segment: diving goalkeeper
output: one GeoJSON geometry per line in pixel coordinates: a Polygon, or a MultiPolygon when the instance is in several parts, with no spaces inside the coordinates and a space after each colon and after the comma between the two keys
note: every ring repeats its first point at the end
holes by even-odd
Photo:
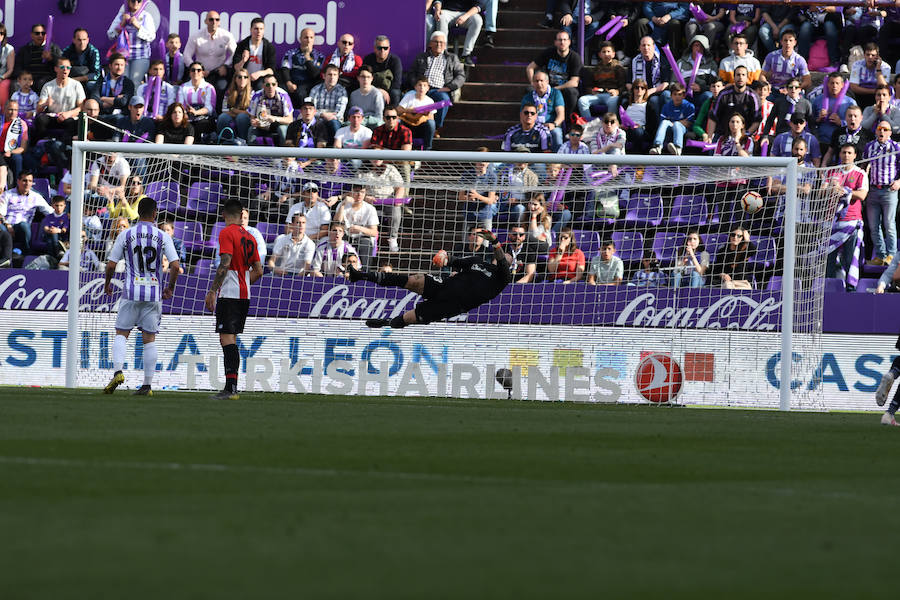
{"type": "Polygon", "coordinates": [[[441,257],[438,264],[442,266],[448,262],[455,272],[448,276],[421,274],[408,275],[393,273],[358,271],[348,266],[350,281],[370,281],[385,287],[401,287],[420,295],[425,299],[412,309],[392,319],[366,319],[366,325],[373,328],[389,326],[393,328],[401,328],[411,324],[427,324],[461,314],[485,303],[497,296],[511,281],[511,258],[505,254],[490,231],[481,231],[476,233],[493,244],[493,259],[488,263],[478,256],[448,261],[445,253],[439,252],[436,258],[441,257]]]}

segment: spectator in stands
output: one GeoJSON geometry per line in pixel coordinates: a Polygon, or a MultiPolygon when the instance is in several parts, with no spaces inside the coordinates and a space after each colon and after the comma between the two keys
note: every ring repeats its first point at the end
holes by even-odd
{"type": "Polygon", "coordinates": [[[371,68],[374,76],[373,85],[382,92],[386,104],[397,104],[400,100],[403,75],[401,58],[390,52],[391,46],[389,38],[384,35],[377,35],[374,42],[374,52],[369,54],[363,59],[363,63],[371,68]]]}
{"type": "Polygon", "coordinates": [[[274,76],[277,67],[276,58],[276,50],[273,44],[264,37],[265,31],[265,24],[262,18],[256,17],[251,22],[251,34],[239,42],[236,46],[232,60],[232,66],[235,73],[242,68],[247,70],[250,75],[252,87],[258,91],[262,90],[266,81],[269,76],[274,76]]]}
{"type": "MultiPolygon", "coordinates": [[[[797,191],[802,200],[798,205],[797,215],[801,214],[800,208],[804,198],[808,201],[810,195],[816,182],[817,175],[814,165],[807,159],[808,148],[805,140],[801,138],[794,142],[791,150],[793,158],[797,158],[800,174],[797,191]]],[[[785,209],[785,195],[787,191],[787,178],[785,174],[767,177],[767,196],[779,196],[779,206],[775,217],[780,219],[785,209]]]]}
{"type": "Polygon", "coordinates": [[[408,151],[412,149],[412,131],[400,122],[399,117],[399,113],[394,105],[389,105],[385,107],[383,114],[384,123],[373,129],[371,144],[392,150],[401,150],[408,151]]]}
{"type": "Polygon", "coordinates": [[[577,283],[583,279],[586,261],[584,254],[578,247],[571,228],[563,228],[558,235],[557,246],[551,249],[547,265],[548,278],[552,281],[560,281],[565,284],[577,283]]]}
{"type": "Polygon", "coordinates": [[[809,57],[812,46],[814,40],[824,37],[828,54],[829,66],[825,67],[825,72],[835,71],[840,63],[840,53],[839,38],[842,25],[842,16],[835,6],[818,6],[808,5],[800,10],[800,22],[797,35],[799,54],[805,57],[809,57]]]}
{"type": "Polygon", "coordinates": [[[322,179],[320,183],[322,203],[328,208],[333,207],[350,187],[349,180],[355,178],[355,171],[335,157],[323,160],[320,165],[314,165],[312,172],[317,174],[321,174],[322,179]]]}
{"type": "Polygon", "coordinates": [[[82,84],[86,93],[90,93],[93,85],[100,75],[101,67],[99,50],[90,42],[87,30],[79,27],[73,34],[73,42],[62,51],[62,55],[69,59],[73,68],[70,78],[82,84]]]}
{"type": "Polygon", "coordinates": [[[315,105],[317,119],[323,120],[330,127],[332,139],[341,125],[348,102],[348,97],[346,88],[338,83],[340,75],[339,69],[336,65],[330,64],[323,69],[323,82],[313,87],[310,93],[310,97],[315,105]]]}
{"type": "Polygon", "coordinates": [[[343,258],[348,254],[356,254],[355,249],[343,239],[345,231],[344,224],[336,220],[330,225],[328,238],[319,242],[316,247],[312,265],[313,275],[317,277],[330,276],[341,275],[343,258]]]}
{"type": "Polygon", "coordinates": [[[803,138],[806,142],[809,150],[808,155],[810,160],[816,167],[820,166],[822,156],[819,143],[817,139],[813,134],[806,130],[806,117],[801,113],[794,113],[789,120],[789,131],[777,135],[773,140],[770,151],[772,156],[785,157],[791,156],[791,149],[796,140],[803,138]]]}
{"type": "Polygon", "coordinates": [[[36,113],[39,96],[32,88],[33,79],[31,73],[27,71],[23,71],[19,75],[17,79],[18,90],[14,92],[10,95],[10,100],[15,101],[19,106],[19,118],[23,119],[28,125],[32,125],[36,113]]]}
{"type": "Polygon", "coordinates": [[[875,101],[873,105],[866,108],[863,113],[862,127],[868,129],[873,130],[878,122],[883,120],[888,122],[894,130],[900,130],[900,108],[890,103],[891,87],[886,85],[876,87],[874,98],[875,96],[875,101]]]}
{"type": "Polygon", "coordinates": [[[615,255],[616,249],[615,244],[612,240],[607,240],[602,243],[599,255],[593,257],[590,262],[587,277],[587,284],[592,285],[616,286],[621,284],[624,274],[624,265],[621,259],[615,255]]]}
{"type": "Polygon", "coordinates": [[[692,40],[696,35],[703,34],[710,42],[715,43],[722,37],[726,27],[726,11],[723,5],[715,3],[701,5],[704,13],[709,17],[700,24],[692,15],[685,27],[685,39],[692,40]]]}
{"type": "MultiPolygon", "coordinates": [[[[603,20],[606,14],[606,3],[597,1],[585,0],[584,5],[585,16],[584,23],[585,48],[587,49],[596,32],[603,24],[603,20]]],[[[574,38],[576,33],[580,31],[581,11],[582,6],[580,1],[563,0],[560,4],[560,11],[562,15],[559,21],[562,29],[574,38]]]]}
{"type": "Polygon", "coordinates": [[[32,189],[34,179],[32,171],[21,171],[17,180],[16,188],[7,190],[0,195],[0,221],[6,228],[13,241],[13,246],[20,250],[22,254],[28,254],[31,247],[31,225],[36,209],[47,216],[53,212],[46,199],[32,189]]]}
{"type": "MultiPolygon", "coordinates": [[[[4,268],[8,268],[12,265],[13,247],[13,231],[5,221],[4,215],[0,212],[0,269],[4,268]]],[[[0,205],[0,209],[2,209],[3,205],[0,205]]]]}
{"type": "Polygon", "coordinates": [[[729,134],[729,122],[731,115],[736,113],[741,115],[743,123],[748,124],[745,131],[753,133],[757,130],[761,123],[761,104],[759,99],[748,85],[749,77],[747,67],[739,66],[735,68],[733,85],[724,89],[718,96],[714,108],[710,111],[708,116],[707,133],[711,139],[729,134]]]}
{"type": "MultiPolygon", "coordinates": [[[[536,189],[539,183],[538,175],[528,167],[528,163],[522,162],[505,168],[501,185],[501,189],[506,191],[507,196],[506,201],[499,210],[505,220],[511,223],[519,223],[525,211],[525,202],[527,193],[536,189]]],[[[527,153],[531,151],[525,146],[515,146],[512,151],[527,153]]]]}
{"type": "MultiPolygon", "coordinates": [[[[11,170],[14,179],[17,179],[19,174],[23,168],[23,159],[25,151],[28,149],[28,125],[23,120],[22,125],[22,133],[19,140],[14,148],[10,150],[4,150],[0,162],[0,185],[4,186],[7,180],[2,168],[7,168],[11,170]]],[[[18,117],[19,107],[16,101],[12,100],[8,100],[3,108],[5,122],[10,122],[18,117]]]]}
{"type": "MultiPolygon", "coordinates": [[[[610,112],[602,116],[602,125],[593,140],[589,142],[590,151],[595,154],[622,155],[626,155],[627,136],[625,130],[620,127],[619,119],[616,113],[610,112]]],[[[615,178],[618,174],[618,167],[615,165],[608,165],[609,172],[615,178]]],[[[570,130],[570,143],[572,142],[570,130]]],[[[572,131],[576,128],[573,126],[572,131]]]]}
{"type": "MultiPolygon", "coordinates": [[[[494,217],[498,212],[497,198],[498,179],[493,164],[486,161],[473,162],[464,173],[460,179],[460,183],[464,188],[457,193],[457,200],[464,204],[464,221],[467,231],[471,232],[473,228],[492,230],[494,217]]],[[[488,152],[487,147],[478,147],[475,152],[488,152]]]]}
{"type": "Polygon", "coordinates": [[[215,88],[218,96],[222,96],[230,82],[232,73],[231,65],[237,46],[236,40],[230,31],[220,28],[220,14],[214,10],[209,10],[205,20],[206,27],[191,34],[183,52],[183,64],[200,63],[203,69],[203,78],[215,88]]]}
{"type": "MultiPolygon", "coordinates": [[[[361,181],[370,188],[370,194],[373,200],[402,199],[405,192],[404,180],[395,166],[387,163],[381,159],[371,159],[366,162],[360,176],[361,181]]],[[[403,213],[403,204],[399,203],[385,203],[385,212],[390,211],[390,227],[388,241],[389,250],[396,253],[399,249],[399,235],[403,213]]],[[[380,147],[372,145],[373,150],[380,147]]]]}
{"type": "Polygon", "coordinates": [[[659,270],[659,263],[652,248],[644,251],[641,263],[641,268],[635,271],[629,284],[630,286],[641,287],[667,287],[667,279],[665,274],[659,270]]]}
{"type": "Polygon", "coordinates": [[[185,64],[185,59],[183,55],[180,51],[181,47],[181,41],[180,36],[176,33],[170,33],[167,37],[165,46],[166,50],[164,57],[165,81],[174,85],[178,85],[186,79],[185,64]]]}
{"type": "Polygon", "coordinates": [[[323,53],[315,48],[315,33],[312,28],[306,27],[300,33],[298,47],[291,49],[285,53],[281,65],[281,79],[294,104],[297,105],[308,96],[312,88],[320,82],[320,74],[326,58],[323,53]]]}
{"type": "Polygon", "coordinates": [[[347,238],[357,251],[364,269],[367,268],[377,242],[379,221],[375,207],[366,200],[367,191],[363,185],[354,185],[351,190],[351,194],[341,202],[335,215],[335,220],[343,223],[347,238]]]}
{"type": "MultiPolygon", "coordinates": [[[[293,215],[302,214],[306,219],[306,228],[307,234],[314,242],[328,235],[329,226],[332,220],[331,213],[326,202],[320,199],[318,185],[311,181],[303,184],[301,195],[301,201],[293,205],[289,210],[287,222],[290,223],[293,215]]],[[[364,187],[360,185],[356,187],[364,187]]]]}
{"type": "Polygon", "coordinates": [[[565,121],[565,106],[563,97],[559,90],[550,88],[548,74],[537,69],[534,74],[532,81],[532,90],[525,94],[521,102],[521,107],[531,103],[537,110],[536,122],[544,127],[549,134],[550,144],[550,150],[554,152],[563,144],[563,132],[562,127],[565,121]]]}
{"type": "Polygon", "coordinates": [[[769,131],[774,125],[776,134],[790,131],[789,123],[790,117],[794,114],[802,114],[808,120],[813,119],[813,111],[812,106],[808,100],[802,96],[801,82],[799,78],[790,78],[784,86],[785,94],[774,94],[774,105],[762,129],[764,131],[769,131]]]}
{"type": "Polygon", "coordinates": [[[672,75],[671,67],[668,62],[663,60],[657,51],[652,38],[646,36],[640,39],[639,54],[631,62],[631,86],[635,84],[637,80],[642,80],[648,84],[647,101],[652,108],[655,115],[659,115],[662,105],[671,97],[668,89],[672,75]]]}
{"type": "Polygon", "coordinates": [[[190,145],[194,143],[195,136],[194,129],[187,116],[184,106],[177,102],[168,107],[165,116],[162,121],[158,124],[155,137],[155,143],[181,144],[190,145]]]}
{"type": "Polygon", "coordinates": [[[829,252],[826,265],[826,277],[843,277],[847,291],[855,291],[855,287],[847,277],[850,271],[854,255],[862,244],[863,215],[862,206],[869,190],[867,173],[855,165],[856,151],[853,144],[845,144],[840,150],[840,166],[827,174],[828,192],[837,199],[837,210],[829,244],[829,252]]]}
{"type": "MultiPolygon", "coordinates": [[[[416,80],[423,78],[427,79],[431,88],[428,94],[435,102],[450,101],[452,93],[460,89],[465,82],[465,70],[456,55],[446,51],[447,41],[447,35],[439,31],[435,31],[431,35],[427,51],[416,56],[412,71],[412,77],[416,80]]],[[[443,107],[436,112],[435,119],[435,125],[439,133],[448,112],[449,107],[443,107]]]]}
{"type": "Polygon", "coordinates": [[[796,11],[790,4],[785,3],[783,4],[773,4],[765,5],[762,12],[762,17],[758,35],[758,39],[762,46],[761,50],[768,54],[776,49],[776,40],[780,40],[781,33],[785,31],[794,29],[793,19],[796,11]]]}
{"type": "MultiPolygon", "coordinates": [[[[746,133],[744,117],[738,113],[733,113],[728,120],[728,133],[719,137],[715,149],[715,156],[735,156],[748,157],[752,155],[754,146],[752,138],[746,133]]],[[[720,221],[727,222],[729,214],[733,214],[739,195],[746,186],[747,179],[738,179],[727,181],[716,182],[716,193],[707,195],[713,197],[714,211],[720,221]]]]}
{"type": "MultiPolygon", "coordinates": [[[[881,27],[878,33],[878,42],[883,58],[891,65],[896,64],[900,58],[900,47],[895,42],[900,38],[900,7],[895,6],[886,8],[886,13],[881,27]]],[[[866,4],[867,8],[871,9],[875,8],[873,0],[867,0],[866,4]]],[[[899,71],[895,67],[895,72],[899,71]]]]}
{"type": "Polygon", "coordinates": [[[171,220],[165,220],[159,224],[159,229],[168,235],[172,239],[173,245],[179,258],[180,264],[186,264],[187,258],[186,251],[183,240],[177,237],[175,234],[174,222],[171,220]]]}
{"type": "Polygon", "coordinates": [[[750,232],[742,227],[736,227],[729,235],[728,244],[718,252],[715,261],[711,266],[708,272],[721,287],[728,289],[752,289],[753,268],[749,261],[755,251],[755,246],[750,240],[750,232]]]}
{"type": "Polygon", "coordinates": [[[384,107],[384,100],[380,90],[373,87],[373,75],[370,67],[363,65],[360,69],[357,78],[359,84],[359,88],[350,93],[349,105],[361,108],[364,113],[364,124],[371,127],[377,126],[383,123],[382,115],[384,107]]]}
{"type": "MultiPolygon", "coordinates": [[[[343,34],[340,38],[338,44],[330,55],[326,60],[326,65],[332,65],[338,68],[339,72],[339,78],[338,83],[343,86],[348,93],[356,88],[357,83],[356,79],[360,68],[362,65],[362,58],[354,53],[355,39],[351,34],[343,34]]],[[[322,72],[327,75],[327,70],[322,72]]]]}
{"type": "Polygon", "coordinates": [[[566,115],[576,111],[580,78],[580,73],[583,67],[582,59],[579,54],[571,50],[571,35],[565,31],[559,31],[556,35],[554,46],[545,50],[525,68],[529,83],[533,83],[534,71],[541,70],[548,74],[550,85],[561,92],[565,101],[566,115]]]}
{"type": "MultiPolygon", "coordinates": [[[[266,75],[263,90],[255,91],[251,98],[248,111],[251,118],[250,122],[249,143],[254,145],[259,137],[267,136],[275,138],[275,144],[280,145],[289,139],[294,140],[288,133],[288,126],[293,124],[293,107],[287,92],[278,86],[277,78],[273,75],[266,75]]],[[[310,101],[309,106],[314,107],[310,101]]]]}
{"type": "Polygon", "coordinates": [[[734,82],[734,71],[737,66],[742,66],[746,67],[748,74],[748,84],[760,79],[762,72],[762,68],[759,61],[749,49],[747,37],[743,34],[736,34],[731,41],[731,46],[732,50],[730,54],[721,60],[719,64],[718,75],[726,84],[730,84],[734,82]]]}
{"type": "Polygon", "coordinates": [[[278,236],[275,242],[272,254],[267,265],[272,268],[275,275],[304,275],[311,272],[311,267],[316,250],[315,244],[305,232],[306,228],[306,217],[302,214],[296,213],[287,226],[287,233],[278,236]]]}
{"type": "Polygon", "coordinates": [[[709,84],[709,90],[712,96],[705,100],[698,110],[696,118],[690,130],[685,134],[686,146],[685,151],[693,153],[700,152],[695,148],[691,148],[686,142],[693,140],[699,140],[703,142],[711,142],[711,136],[707,133],[708,117],[709,111],[716,101],[720,92],[724,89],[724,82],[719,78],[717,78],[709,84]]]}
{"type": "MultiPolygon", "coordinates": [[[[125,179],[124,193],[121,197],[119,205],[109,209],[109,217],[115,218],[121,215],[127,216],[131,222],[138,219],[137,208],[141,200],[147,197],[144,192],[143,181],[141,176],[134,174],[132,169],[132,174],[125,179]]],[[[184,251],[182,247],[182,251],[179,253],[183,262],[185,259],[182,255],[184,251]]]]}
{"type": "MultiPolygon", "coordinates": [[[[101,272],[103,269],[103,264],[92,249],[88,248],[86,244],[86,235],[84,230],[81,231],[82,235],[81,254],[79,262],[81,272],[101,272]]],[[[70,251],[68,248],[60,259],[57,267],[61,270],[68,270],[71,262],[70,251]]]]}
{"type": "Polygon", "coordinates": [[[249,131],[251,123],[251,117],[249,113],[250,100],[253,94],[249,74],[244,68],[235,72],[231,82],[225,92],[225,96],[222,102],[222,110],[217,119],[216,126],[217,132],[221,133],[225,127],[232,127],[237,137],[246,141],[249,137],[249,131]]]}
{"type": "Polygon", "coordinates": [[[108,204],[108,210],[117,212],[111,218],[123,215],[131,221],[137,218],[137,212],[136,207],[116,207],[116,201],[125,198],[125,183],[131,172],[130,166],[126,159],[117,153],[109,153],[101,156],[91,164],[89,171],[88,190],[95,199],[108,204]]]}
{"type": "MultiPolygon", "coordinates": [[[[148,0],[128,0],[119,10],[108,29],[107,34],[109,40],[115,41],[124,30],[128,43],[127,49],[129,60],[125,74],[132,82],[142,82],[150,66],[150,58],[152,51],[152,44],[156,38],[158,24],[154,20],[153,13],[147,9],[148,0]]],[[[118,49],[119,53],[125,49],[118,49]]]]}
{"type": "MultiPolygon", "coordinates": [[[[325,120],[316,118],[316,108],[313,102],[308,98],[300,104],[300,118],[289,125],[286,134],[285,145],[301,148],[308,147],[325,147],[333,144],[333,138],[330,127],[325,120]]],[[[251,100],[251,118],[254,113],[254,105],[251,100]]],[[[285,92],[288,103],[290,101],[285,92]]],[[[260,92],[256,92],[255,96],[260,92]]]]}
{"type": "Polygon", "coordinates": [[[474,62],[471,56],[484,23],[481,14],[482,0],[438,0],[433,3],[435,31],[439,31],[449,36],[450,26],[466,28],[466,34],[460,59],[464,65],[474,66],[474,62]]]}
{"type": "MultiPolygon", "coordinates": [[[[475,256],[484,257],[487,261],[493,253],[493,246],[478,234],[482,229],[475,225],[470,225],[467,230],[467,234],[464,240],[456,244],[450,256],[459,258],[475,256]]],[[[444,271],[449,273],[449,268],[445,267],[444,271]]],[[[510,243],[512,243],[512,234],[510,237],[510,243]]]]}
{"type": "Polygon", "coordinates": [[[31,37],[30,41],[17,50],[14,57],[14,72],[16,76],[27,70],[33,78],[33,88],[38,94],[46,82],[54,78],[55,74],[53,68],[57,59],[62,56],[61,49],[55,43],[45,44],[46,28],[44,24],[34,24],[31,29],[31,37]]]}
{"type": "Polygon", "coordinates": [[[620,98],[625,89],[627,72],[615,58],[615,48],[611,42],[605,41],[600,43],[597,53],[599,63],[594,67],[585,68],[585,77],[582,82],[584,94],[580,96],[577,102],[578,115],[589,121],[593,118],[591,109],[596,106],[602,115],[607,112],[617,112],[620,98]]]}
{"type": "Polygon", "coordinates": [[[502,143],[502,151],[512,151],[519,147],[527,148],[529,152],[549,152],[549,133],[545,127],[537,122],[537,106],[526,98],[521,105],[520,116],[520,123],[507,130],[502,143]]]}
{"type": "MultiPolygon", "coordinates": [[[[859,105],[864,108],[870,106],[874,103],[874,95],[876,87],[880,85],[889,85],[891,70],[889,65],[881,59],[879,48],[877,44],[870,42],[864,45],[864,59],[854,62],[850,67],[850,89],[859,105]]],[[[875,36],[869,36],[870,39],[875,36]]]]}
{"type": "Polygon", "coordinates": [[[799,79],[802,90],[810,90],[812,83],[810,72],[805,58],[794,51],[797,43],[796,35],[793,30],[781,30],[781,48],[770,52],[766,57],[763,64],[763,75],[772,85],[777,92],[783,93],[782,88],[790,79],[795,78],[799,79]]]}
{"type": "Polygon", "coordinates": [[[832,72],[827,77],[824,88],[824,93],[816,97],[812,102],[812,107],[816,125],[815,131],[821,147],[830,143],[833,132],[844,123],[847,109],[851,106],[856,105],[856,101],[847,93],[838,105],[838,97],[845,84],[844,76],[838,72],[832,72]]]}
{"type": "Polygon", "coordinates": [[[10,94],[10,89],[15,77],[15,51],[13,47],[9,42],[6,27],[4,23],[0,22],[0,106],[5,106],[10,94]]]}
{"type": "Polygon", "coordinates": [[[639,19],[637,25],[642,35],[650,35],[656,44],[661,46],[668,43],[672,50],[674,56],[679,56],[685,49],[684,28],[691,16],[687,3],[681,2],[645,2],[642,7],[643,18],[639,19]]]}
{"type": "Polygon", "coordinates": [[[544,196],[539,192],[531,192],[524,212],[518,224],[526,228],[527,240],[535,245],[539,254],[545,254],[550,250],[551,233],[553,225],[551,216],[547,210],[544,196]]]}
{"type": "Polygon", "coordinates": [[[624,126],[627,140],[637,153],[641,153],[650,143],[650,132],[655,132],[655,127],[658,117],[658,111],[648,103],[649,94],[647,81],[641,79],[632,80],[629,98],[624,105],[625,114],[633,125],[624,126]]]}
{"type": "MultiPolygon", "coordinates": [[[[515,224],[510,229],[508,242],[505,248],[506,252],[512,257],[511,268],[514,283],[534,283],[537,276],[537,250],[534,244],[528,241],[525,227],[519,224],[515,224]]],[[[470,243],[479,244],[478,240],[484,240],[480,236],[474,235],[478,228],[472,227],[469,232],[470,243]]],[[[482,250],[486,255],[489,251],[482,250]]]]}
{"type": "MultiPolygon", "coordinates": [[[[100,107],[99,102],[92,98],[86,98],[83,104],[81,113],[86,117],[87,133],[86,141],[107,141],[111,139],[113,132],[106,124],[106,119],[101,120],[100,107]]],[[[54,139],[52,143],[56,144],[59,141],[54,139]]]]}
{"type": "Polygon", "coordinates": [[[695,108],[699,108],[712,94],[709,90],[709,84],[717,78],[717,63],[709,54],[709,41],[704,35],[698,35],[691,39],[686,50],[677,63],[680,72],[686,84],[689,88],[689,95],[695,108]],[[696,56],[701,57],[693,83],[691,83],[694,61],[696,56]]]}
{"type": "Polygon", "coordinates": [[[687,287],[696,288],[703,287],[705,283],[705,275],[710,265],[710,255],[705,249],[698,230],[691,230],[685,238],[685,245],[680,257],[676,259],[676,263],[672,273],[673,283],[673,288],[687,287]]]}
{"type": "MultiPolygon", "coordinates": [[[[866,197],[866,222],[874,245],[873,257],[869,264],[880,265],[888,265],[897,251],[897,240],[895,220],[900,186],[900,171],[897,166],[900,161],[900,145],[891,139],[893,128],[888,120],[880,120],[876,127],[875,140],[867,144],[862,160],[868,162],[869,191],[866,197]]],[[[876,106],[880,102],[876,94],[876,106]]]]}
{"type": "Polygon", "coordinates": [[[854,145],[857,157],[862,157],[864,151],[867,144],[874,139],[874,134],[871,129],[862,128],[862,109],[858,106],[850,106],[845,113],[846,125],[835,129],[832,134],[829,147],[822,162],[822,166],[830,166],[836,160],[841,147],[845,144],[849,143],[854,145]]]}
{"type": "Polygon", "coordinates": [[[774,111],[774,102],[768,99],[771,95],[771,86],[766,80],[762,79],[754,82],[751,86],[752,90],[756,93],[760,100],[761,110],[761,122],[763,124],[752,136],[755,143],[758,147],[765,142],[766,146],[770,145],[775,135],[775,125],[765,130],[765,125],[774,111]]]}
{"type": "Polygon", "coordinates": [[[753,47],[756,43],[759,26],[761,19],[761,8],[757,5],[750,3],[739,3],[730,7],[728,13],[728,20],[730,24],[729,32],[733,31],[735,27],[744,27],[741,34],[745,36],[749,47],[753,47]]]}
{"type": "Polygon", "coordinates": [[[430,87],[426,78],[421,78],[415,82],[415,86],[413,90],[404,95],[397,107],[398,113],[403,124],[410,128],[414,138],[422,139],[422,148],[430,151],[436,130],[435,121],[436,110],[418,112],[414,109],[434,104],[428,94],[430,87]]]}
{"type": "Polygon", "coordinates": [[[362,149],[369,147],[373,133],[372,129],[364,125],[364,116],[363,111],[360,107],[352,106],[348,112],[348,125],[342,127],[336,132],[334,140],[334,147],[339,148],[362,149]]]}
{"type": "MultiPolygon", "coordinates": [[[[109,254],[114,244],[115,240],[119,234],[129,229],[130,223],[127,217],[121,216],[112,220],[112,227],[110,228],[108,237],[105,244],[105,255],[109,254]]],[[[120,263],[121,267],[117,267],[117,271],[121,272],[124,268],[124,264],[121,260],[120,263]]]]}
{"type": "Polygon", "coordinates": [[[625,2],[611,2],[607,4],[608,18],[621,17],[621,28],[609,39],[617,49],[616,56],[617,60],[624,63],[627,57],[635,56],[638,52],[639,40],[641,35],[637,27],[632,26],[637,20],[640,14],[641,7],[639,3],[625,2]]]}
{"type": "MultiPolygon", "coordinates": [[[[262,211],[272,217],[282,216],[287,212],[287,218],[285,222],[290,224],[292,213],[300,211],[301,203],[294,204],[294,200],[301,195],[301,177],[302,171],[295,157],[286,156],[272,161],[278,174],[271,177],[266,189],[258,197],[262,211]]],[[[303,186],[317,189],[315,182],[310,182],[303,186]]]]}
{"type": "Polygon", "coordinates": [[[138,95],[133,95],[129,103],[128,115],[118,115],[113,118],[112,123],[115,127],[128,132],[127,136],[116,134],[117,139],[114,141],[135,141],[142,139],[149,141],[155,139],[156,124],[153,119],[145,116],[144,111],[145,107],[143,98],[138,95]]]}
{"type": "MultiPolygon", "coordinates": [[[[539,183],[544,189],[549,191],[549,195],[546,199],[546,208],[552,219],[551,231],[556,235],[564,227],[569,226],[573,219],[573,210],[577,210],[579,215],[583,214],[585,199],[587,192],[580,190],[564,189],[563,185],[559,185],[563,171],[563,165],[559,163],[551,163],[546,165],[546,173],[539,183]]],[[[583,165],[584,173],[590,173],[590,165],[583,165]]],[[[574,187],[584,183],[576,180],[570,180],[574,187]]],[[[574,177],[576,165],[567,165],[567,169],[571,168],[574,177]]],[[[570,132],[570,139],[572,131],[582,127],[576,123],[570,132]]],[[[571,147],[571,143],[564,145],[561,149],[571,147]]],[[[579,151],[583,149],[579,145],[579,151]]]]}
{"type": "Polygon", "coordinates": [[[189,66],[190,80],[182,85],[179,89],[179,102],[185,106],[188,116],[197,136],[205,136],[213,132],[216,127],[216,117],[215,113],[216,99],[216,89],[203,78],[204,68],[200,62],[194,61],[189,66]]]}
{"type": "Polygon", "coordinates": [[[135,93],[144,99],[147,115],[157,121],[161,121],[165,116],[170,106],[178,101],[178,88],[164,80],[165,74],[165,67],[162,60],[152,60],[147,73],[148,81],[140,85],[135,93]],[[162,81],[159,85],[159,99],[156,98],[157,86],[154,76],[162,81]]]}
{"type": "Polygon", "coordinates": [[[57,257],[61,257],[67,247],[65,244],[68,240],[68,234],[70,226],[70,221],[68,213],[66,211],[66,199],[62,196],[54,196],[50,204],[53,211],[50,215],[45,216],[41,223],[43,241],[47,247],[47,252],[57,257]]]}
{"type": "Polygon", "coordinates": [[[35,140],[41,140],[47,133],[48,129],[62,129],[64,134],[56,138],[65,143],[74,137],[78,118],[85,98],[84,90],[81,84],[69,78],[71,67],[69,59],[60,56],[55,67],[57,77],[45,84],[41,91],[40,98],[36,108],[37,114],[34,121],[35,140]]]}
{"type": "Polygon", "coordinates": [[[669,87],[671,98],[664,106],[660,115],[659,123],[654,140],[654,146],[650,148],[649,154],[661,154],[665,143],[667,153],[676,155],[680,155],[684,146],[684,136],[692,124],[696,113],[693,104],[685,99],[686,93],[684,86],[677,82],[669,87]],[[671,129],[672,141],[666,144],[665,140],[671,129]]]}
{"type": "Polygon", "coordinates": [[[126,68],[126,58],[120,54],[116,53],[110,56],[107,69],[90,88],[89,96],[97,100],[100,106],[100,112],[104,115],[120,114],[124,112],[135,92],[135,84],[124,75],[126,68]]]}

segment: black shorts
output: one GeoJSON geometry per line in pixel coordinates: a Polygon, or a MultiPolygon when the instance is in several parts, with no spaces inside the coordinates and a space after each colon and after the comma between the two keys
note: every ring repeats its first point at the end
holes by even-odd
{"type": "Polygon", "coordinates": [[[249,309],[249,299],[220,298],[217,302],[215,314],[216,316],[216,333],[221,334],[242,334],[249,309]]]}
{"type": "Polygon", "coordinates": [[[441,276],[426,274],[423,295],[425,300],[416,305],[415,310],[417,322],[421,324],[426,324],[455,316],[465,312],[457,296],[452,289],[441,276]]]}

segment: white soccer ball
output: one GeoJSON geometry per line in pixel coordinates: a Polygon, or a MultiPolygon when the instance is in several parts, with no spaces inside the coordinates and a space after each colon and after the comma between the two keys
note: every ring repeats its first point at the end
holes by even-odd
{"type": "Polygon", "coordinates": [[[753,214],[759,211],[763,205],[763,198],[761,194],[755,191],[747,191],[742,197],[740,201],[742,207],[745,212],[749,214],[753,214]]]}

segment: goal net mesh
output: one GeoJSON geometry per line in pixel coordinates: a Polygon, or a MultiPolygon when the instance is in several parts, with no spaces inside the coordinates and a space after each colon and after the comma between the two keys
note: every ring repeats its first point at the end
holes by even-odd
{"type": "MultiPolygon", "coordinates": [[[[128,211],[144,194],[158,201],[160,223],[168,222],[183,247],[182,274],[174,300],[165,301],[155,387],[216,389],[224,379],[213,317],[202,305],[215,271],[223,200],[237,197],[247,207],[250,230],[263,241],[265,275],[252,289],[250,319],[238,342],[242,357],[241,388],[397,395],[507,396],[494,377],[497,368],[513,370],[514,396],[531,399],[643,402],[655,399],[728,406],[777,407],[779,394],[786,171],[775,167],[689,166],[683,157],[664,167],[603,164],[566,165],[566,156],[521,153],[521,162],[500,163],[489,153],[471,153],[470,160],[401,162],[381,151],[357,152],[355,160],[143,154],[124,143],[120,154],[86,152],[83,209],[88,249],[102,262],[117,233],[130,225],[128,211]],[[436,267],[431,259],[441,248],[454,257],[487,253],[474,229],[491,229],[514,260],[513,283],[494,301],[449,321],[397,330],[369,330],[364,318],[397,316],[420,299],[406,290],[346,281],[345,262],[358,260],[363,269],[450,276],[449,269],[436,267]],[[327,221],[344,223],[342,241],[327,221]]],[[[824,409],[818,375],[825,267],[835,214],[845,201],[846,191],[829,183],[828,172],[801,169],[796,215],[792,407],[824,409]]],[[[109,380],[117,294],[103,295],[101,274],[89,256],[81,262],[79,385],[98,386],[109,380]]],[[[141,384],[141,336],[131,335],[125,368],[130,388],[141,384]]]]}

